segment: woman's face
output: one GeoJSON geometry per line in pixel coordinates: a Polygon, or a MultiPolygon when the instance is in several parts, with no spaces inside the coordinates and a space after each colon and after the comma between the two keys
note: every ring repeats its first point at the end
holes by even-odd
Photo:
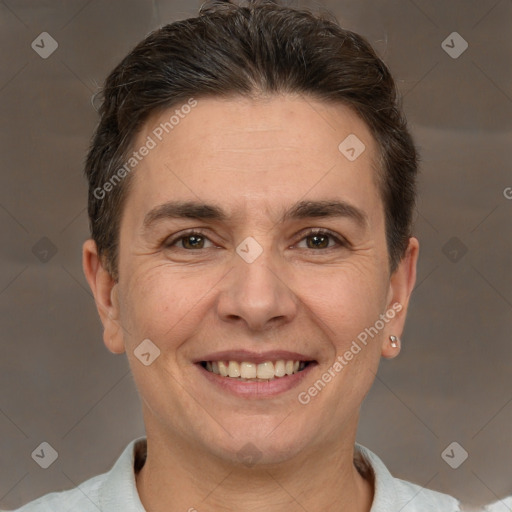
{"type": "Polygon", "coordinates": [[[381,355],[394,356],[388,340],[390,334],[400,335],[413,282],[416,253],[413,249],[393,276],[389,276],[383,205],[376,183],[377,146],[365,124],[350,109],[297,96],[272,96],[267,99],[197,99],[197,105],[173,120],[172,128],[162,129],[179,106],[152,117],[138,136],[133,148],[149,147],[136,166],[124,208],[120,230],[119,281],[114,290],[110,319],[105,319],[107,344],[115,352],[125,349],[142,399],[147,430],[192,445],[198,453],[211,454],[235,461],[248,452],[263,462],[277,462],[318,449],[320,444],[339,443],[344,434],[355,434],[359,407],[374,378],[381,355]],[[267,376],[291,369],[287,359],[310,362],[302,372],[265,381],[242,381],[208,371],[224,360],[232,375],[239,371],[267,376]],[[175,208],[177,201],[211,206],[191,214],[191,208],[175,208]],[[399,301],[403,310],[385,315],[399,301]],[[312,228],[322,233],[307,233],[312,228]]]}

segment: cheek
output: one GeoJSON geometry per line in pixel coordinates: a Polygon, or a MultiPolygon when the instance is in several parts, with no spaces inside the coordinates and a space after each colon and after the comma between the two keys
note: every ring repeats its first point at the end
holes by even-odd
{"type": "Polygon", "coordinates": [[[385,312],[385,281],[376,271],[352,272],[347,269],[345,273],[341,269],[328,277],[314,280],[318,285],[306,300],[313,319],[329,344],[329,360],[323,365],[321,379],[327,379],[328,383],[318,399],[319,406],[330,404],[325,414],[329,415],[336,426],[349,405],[357,407],[369,390],[376,374],[380,360],[382,331],[371,331],[381,314],[385,312]]]}
{"type": "MultiPolygon", "coordinates": [[[[210,328],[216,328],[215,305],[219,293],[227,292],[221,283],[226,270],[224,266],[212,267],[182,267],[164,263],[157,266],[141,266],[125,270],[127,278],[120,288],[121,321],[129,338],[128,345],[132,346],[147,338],[162,347],[184,342],[205,327],[206,322],[211,322],[210,328]]],[[[370,256],[361,257],[338,265],[292,265],[283,268],[279,278],[285,283],[288,293],[293,294],[298,301],[296,317],[290,319],[292,326],[310,322],[337,352],[342,352],[360,332],[377,320],[385,304],[386,290],[382,274],[370,256]]]]}
{"type": "Polygon", "coordinates": [[[385,307],[386,294],[387,290],[385,279],[375,266],[370,264],[348,263],[327,269],[320,268],[298,271],[295,275],[293,288],[301,300],[312,314],[325,325],[328,336],[337,342],[342,344],[351,340],[367,327],[374,324],[385,307]]]}
{"type": "Polygon", "coordinates": [[[201,309],[209,298],[208,292],[213,289],[221,274],[217,272],[196,271],[191,272],[183,269],[174,269],[169,266],[161,265],[147,270],[139,269],[133,272],[125,284],[121,312],[121,320],[133,344],[141,339],[148,338],[159,346],[168,345],[171,339],[182,339],[191,333],[200,324],[201,309]]]}

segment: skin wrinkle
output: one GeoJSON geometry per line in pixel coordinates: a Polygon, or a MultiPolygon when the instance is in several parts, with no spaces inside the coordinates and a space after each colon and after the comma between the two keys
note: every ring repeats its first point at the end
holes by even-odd
{"type": "MultiPolygon", "coordinates": [[[[219,206],[211,203],[207,205],[199,202],[168,201],[153,208],[144,216],[143,226],[139,231],[140,237],[145,239],[149,244],[159,248],[162,242],[160,234],[173,225],[177,226],[191,219],[216,225],[219,230],[223,230],[223,224],[236,225],[232,218],[233,215],[228,214],[219,206]]],[[[288,210],[282,210],[278,221],[273,220],[273,226],[285,222],[299,224],[299,220],[309,218],[328,220],[328,219],[339,222],[350,221],[342,239],[352,251],[354,244],[354,239],[360,238],[368,228],[370,222],[364,212],[345,201],[331,199],[326,201],[301,201],[288,210]],[[357,224],[357,229],[352,228],[351,223],[357,224]]],[[[233,214],[239,219],[242,218],[243,212],[233,214]]]]}
{"type": "MultiPolygon", "coordinates": [[[[123,328],[113,333],[108,317],[103,316],[106,336],[115,336],[109,349],[126,352],[142,401],[148,442],[148,460],[137,476],[137,488],[145,508],[154,512],[188,510],[192,505],[202,512],[224,510],[285,511],[369,511],[374,489],[355,469],[352,459],[360,405],[373,381],[380,358],[397,355],[387,341],[389,334],[401,335],[415,276],[418,242],[411,238],[410,249],[395,273],[390,276],[385,231],[384,210],[373,167],[377,146],[365,124],[348,107],[336,106],[331,118],[335,131],[316,112],[328,107],[320,101],[281,96],[262,102],[240,98],[228,100],[204,99],[141,163],[133,175],[120,226],[119,277],[114,305],[104,300],[103,309],[113,310],[123,328]],[[237,348],[258,351],[281,349],[302,352],[319,363],[299,387],[271,399],[246,400],[218,391],[201,375],[193,361],[209,352],[237,348]],[[371,326],[394,302],[401,302],[403,309],[307,406],[297,402],[297,394],[312,385],[364,328],[371,326]],[[230,217],[226,222],[193,219],[163,220],[144,233],[142,223],[149,211],[171,199],[220,204],[230,217]],[[346,200],[367,214],[366,230],[347,218],[310,218],[279,221],[284,209],[301,200],[333,200],[346,200]],[[321,228],[347,237],[354,247],[331,250],[308,249],[301,233],[308,228],[321,228]],[[200,227],[214,246],[199,250],[165,249],[158,242],[176,233],[200,227]],[[367,148],[355,162],[349,162],[338,150],[338,145],[349,133],[356,133],[367,148]],[[132,352],[147,337],[160,348],[160,356],[148,367],[141,365],[132,352]],[[250,235],[264,248],[262,254],[249,265],[235,251],[238,244],[250,235]],[[237,452],[249,442],[263,454],[259,463],[250,468],[239,465],[237,452]],[[332,489],[332,494],[319,493],[319,489],[332,489]],[[280,151],[291,146],[295,151],[280,151]]],[[[113,285],[99,267],[95,273],[83,264],[97,300],[111,292],[113,285]]],[[[138,145],[159,118],[154,116],[139,133],[138,145]]],[[[84,261],[94,261],[93,241],[84,246],[84,261]]],[[[170,114],[160,111],[161,120],[170,114]]]]}

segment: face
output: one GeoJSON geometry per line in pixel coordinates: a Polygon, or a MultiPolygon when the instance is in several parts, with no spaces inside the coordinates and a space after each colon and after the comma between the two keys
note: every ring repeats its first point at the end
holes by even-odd
{"type": "Polygon", "coordinates": [[[309,98],[288,95],[263,99],[203,99],[167,133],[157,130],[177,108],[150,117],[133,146],[138,149],[151,138],[156,144],[137,165],[125,204],[120,226],[119,281],[114,284],[98,262],[93,242],[86,242],[83,262],[105,326],[105,343],[115,353],[126,351],[142,400],[147,431],[191,446],[195,451],[235,461],[248,442],[255,446],[261,461],[280,462],[354,436],[360,405],[372,382],[381,356],[391,357],[398,352],[388,344],[389,334],[401,335],[410,292],[414,283],[417,242],[411,238],[408,252],[396,272],[390,277],[383,205],[376,183],[377,146],[364,122],[346,106],[327,104],[309,98]],[[356,159],[350,159],[337,147],[353,133],[366,147],[356,159]]]}

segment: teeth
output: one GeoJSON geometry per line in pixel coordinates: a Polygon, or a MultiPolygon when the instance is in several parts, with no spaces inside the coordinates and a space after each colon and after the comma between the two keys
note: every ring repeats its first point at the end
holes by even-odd
{"type": "Polygon", "coordinates": [[[273,363],[269,361],[270,362],[266,362],[258,364],[257,369],[257,377],[261,379],[269,379],[274,378],[275,375],[274,370],[274,365],[273,363]]]}
{"type": "Polygon", "coordinates": [[[219,371],[221,376],[225,377],[228,376],[228,366],[223,362],[225,361],[219,361],[218,364],[219,371]]]}
{"type": "Polygon", "coordinates": [[[234,378],[239,377],[241,376],[240,371],[240,364],[234,361],[229,361],[228,370],[228,376],[234,378]]]}
{"type": "Polygon", "coordinates": [[[227,361],[208,361],[205,366],[207,370],[220,375],[224,377],[237,378],[244,380],[271,380],[277,377],[279,378],[296,373],[303,370],[306,366],[306,361],[282,360],[278,360],[274,362],[268,361],[259,364],[247,362],[227,361]]]}
{"type": "Polygon", "coordinates": [[[274,372],[276,377],[283,377],[286,373],[285,366],[285,362],[282,360],[278,360],[274,365],[274,372]]]}
{"type": "MultiPolygon", "coordinates": [[[[243,362],[242,362],[240,366],[240,377],[248,379],[252,378],[256,378],[258,372],[258,378],[259,376],[259,370],[257,369],[257,365],[253,363],[243,362]]],[[[259,364],[258,367],[260,366],[259,364]]]]}

